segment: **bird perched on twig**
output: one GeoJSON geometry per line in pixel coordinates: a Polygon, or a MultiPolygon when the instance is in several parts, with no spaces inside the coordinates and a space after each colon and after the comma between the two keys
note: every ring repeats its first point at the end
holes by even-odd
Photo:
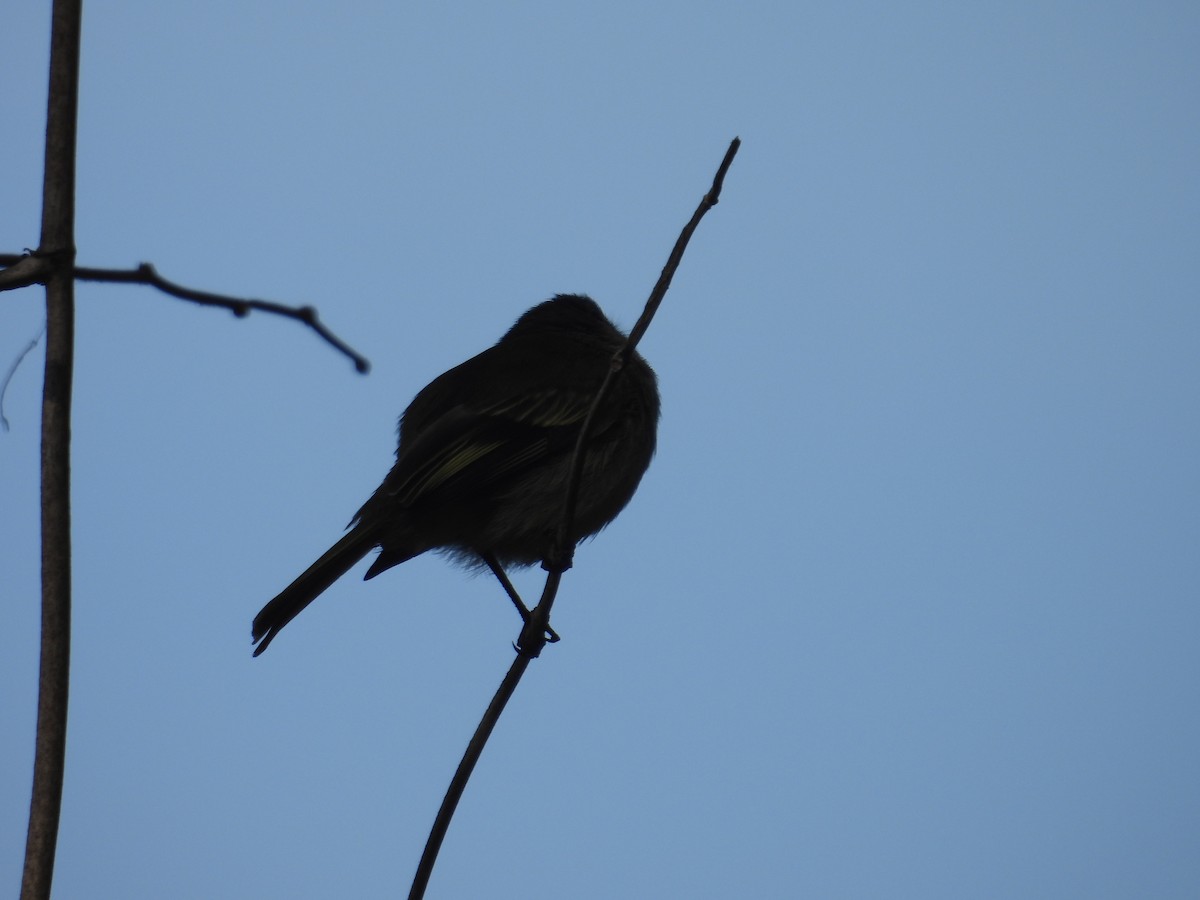
{"type": "MultiPolygon", "coordinates": [[[[418,393],[401,417],[396,462],[380,486],[352,519],[348,533],[259,612],[252,625],[256,656],[262,653],[283,627],[373,548],[381,551],[364,576],[367,580],[428,550],[442,550],[463,565],[528,566],[547,558],[562,515],[572,456],[580,428],[615,355],[626,339],[588,296],[559,295],[528,310],[495,345],[438,377],[418,393]]],[[[635,351],[610,388],[595,417],[588,438],[571,537],[572,545],[606,527],[630,501],[654,453],[660,406],[656,377],[646,361],[635,351]]]]}

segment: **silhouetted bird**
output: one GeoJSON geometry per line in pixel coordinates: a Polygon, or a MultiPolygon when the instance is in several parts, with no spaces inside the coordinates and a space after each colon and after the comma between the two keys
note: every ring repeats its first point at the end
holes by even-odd
{"type": "MultiPolygon", "coordinates": [[[[562,514],[572,452],[580,428],[613,357],[626,339],[588,296],[560,295],[527,311],[495,345],[438,377],[417,394],[401,418],[396,462],[381,485],[353,518],[348,533],[259,612],[253,622],[254,656],[262,653],[283,627],[373,548],[381,551],[364,576],[369,579],[428,550],[444,550],[459,564],[477,566],[488,556],[505,566],[529,566],[547,557],[562,514]]],[[[635,353],[609,390],[590,431],[571,538],[575,543],[604,529],[630,501],[654,453],[660,404],[655,375],[643,358],[635,353]]]]}

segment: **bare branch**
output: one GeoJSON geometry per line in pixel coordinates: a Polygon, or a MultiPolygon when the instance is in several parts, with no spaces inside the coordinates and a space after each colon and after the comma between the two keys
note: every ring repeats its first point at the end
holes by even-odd
{"type": "Polygon", "coordinates": [[[740,138],[734,137],[720,165],[709,190],[702,199],[691,219],[684,227],[645,306],[643,312],[629,334],[627,346],[621,352],[622,366],[636,347],[648,328],[669,287],[689,242],[700,221],[707,212],[718,203],[726,174],[740,147],[740,138]]]}
{"type": "Polygon", "coordinates": [[[135,270],[118,270],[77,267],[75,271],[77,279],[97,282],[146,284],[178,298],[204,305],[228,309],[239,317],[244,317],[254,310],[271,313],[296,320],[310,327],[324,340],[352,361],[357,371],[362,374],[369,372],[370,363],[335,335],[320,321],[316,309],[311,306],[293,307],[267,300],[238,298],[184,287],[161,277],[150,263],[142,263],[135,270]]]}
{"type": "MultiPolygon", "coordinates": [[[[542,565],[552,574],[570,569],[574,551],[569,539],[577,505],[584,461],[584,448],[590,435],[595,415],[613,381],[626,366],[638,343],[648,328],[668,289],[693,234],[704,215],[718,203],[725,176],[740,146],[740,138],[734,137],[717,171],[710,188],[681,232],[635,326],[631,331],[625,344],[615,355],[581,428],[575,444],[561,519],[551,556],[542,565]]],[[[548,578],[542,599],[532,612],[517,644],[522,651],[536,656],[544,645],[544,636],[557,589],[557,580],[548,578]]]]}
{"type": "Polygon", "coordinates": [[[0,275],[0,291],[12,290],[45,283],[50,274],[50,263],[46,257],[31,252],[22,255],[0,254],[0,275]]]}
{"type": "MultiPolygon", "coordinates": [[[[583,451],[594,415],[614,378],[618,376],[653,317],[667,290],[693,232],[704,214],[717,203],[725,175],[740,145],[740,139],[734,138],[708,192],[680,236],[638,322],[623,347],[615,356],[582,427],[574,451],[572,468],[564,501],[564,513],[553,551],[553,558],[542,563],[548,574],[540,603],[529,614],[516,646],[517,655],[480,722],[449,785],[428,838],[409,893],[409,900],[422,900],[449,824],[472,772],[497,721],[532,659],[537,658],[547,641],[549,616],[564,571],[570,567],[573,550],[567,538],[573,521],[583,465],[583,451]]],[[[498,565],[486,559],[518,609],[524,610],[524,603],[498,565]]]]}
{"type": "MultiPolygon", "coordinates": [[[[311,306],[294,307],[271,301],[234,297],[185,287],[162,277],[151,263],[142,263],[134,269],[112,269],[75,266],[74,277],[78,280],[106,283],[142,284],[156,288],[169,295],[203,305],[228,309],[240,318],[255,310],[271,313],[299,321],[314,330],[322,339],[351,360],[358,372],[364,374],[370,371],[370,362],[331,332],[320,320],[316,309],[311,306]]],[[[49,270],[48,262],[37,252],[23,256],[0,254],[0,264],[11,267],[0,272],[0,291],[41,282],[49,270]]]]}
{"type": "Polygon", "coordinates": [[[74,259],[75,174],[81,19],[81,0],[54,0],[51,18],[51,43],[40,245],[42,262],[49,267],[45,277],[47,310],[41,444],[41,566],[42,598],[38,704],[32,786],[20,900],[49,900],[55,861],[65,765],[71,633],[71,584],[70,431],[71,418],[74,338],[74,281],[71,275],[74,259]]]}
{"type": "Polygon", "coordinates": [[[532,659],[527,655],[517,654],[472,737],[448,788],[428,838],[410,889],[409,900],[419,900],[423,898],[442,843],[465,787],[500,716],[532,659]]]}

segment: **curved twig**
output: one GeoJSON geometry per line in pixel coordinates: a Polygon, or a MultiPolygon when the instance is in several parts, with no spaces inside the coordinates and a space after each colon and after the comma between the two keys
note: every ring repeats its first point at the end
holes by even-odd
{"type": "MultiPolygon", "coordinates": [[[[668,288],[692,234],[705,213],[717,204],[725,175],[740,145],[740,139],[734,138],[708,192],[681,233],[639,319],[621,350],[616,354],[580,431],[574,450],[562,517],[551,558],[542,563],[548,574],[541,600],[531,612],[516,644],[517,655],[480,722],[450,783],[429,835],[409,893],[409,900],[419,900],[423,897],[446,832],[469,778],[500,715],[514,692],[530,661],[538,656],[546,643],[550,612],[563,574],[570,566],[574,550],[568,539],[575,512],[583,465],[583,452],[595,413],[614,379],[621,371],[649,325],[668,288]]],[[[524,605],[509,584],[506,588],[519,608],[524,605]]]]}
{"type": "Polygon", "coordinates": [[[9,424],[4,412],[5,396],[12,379],[27,355],[35,348],[45,332],[44,323],[37,336],[30,340],[13,361],[0,386],[0,431],[7,432],[9,428],[9,424]]]}
{"type": "MultiPolygon", "coordinates": [[[[594,417],[613,381],[625,367],[651,322],[668,289],[689,242],[701,219],[718,202],[725,176],[740,146],[740,138],[734,137],[719,167],[712,184],[678,238],[637,322],[631,330],[625,344],[614,356],[604,380],[598,390],[576,441],[563,509],[551,557],[542,564],[551,573],[570,568],[574,550],[569,540],[577,504],[584,461],[584,447],[590,435],[594,417]]],[[[549,591],[532,611],[518,646],[525,649],[525,640],[544,633],[556,594],[549,591]]],[[[528,651],[536,656],[545,642],[531,644],[528,651]]]]}

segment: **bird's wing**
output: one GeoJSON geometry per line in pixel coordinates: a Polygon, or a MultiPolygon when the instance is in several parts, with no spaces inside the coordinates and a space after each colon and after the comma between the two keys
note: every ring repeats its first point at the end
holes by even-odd
{"type": "Polygon", "coordinates": [[[476,408],[463,404],[455,407],[428,424],[400,454],[386,486],[387,492],[404,506],[437,494],[469,494],[502,482],[553,455],[569,451],[592,402],[592,395],[559,389],[525,394],[476,408]]]}

